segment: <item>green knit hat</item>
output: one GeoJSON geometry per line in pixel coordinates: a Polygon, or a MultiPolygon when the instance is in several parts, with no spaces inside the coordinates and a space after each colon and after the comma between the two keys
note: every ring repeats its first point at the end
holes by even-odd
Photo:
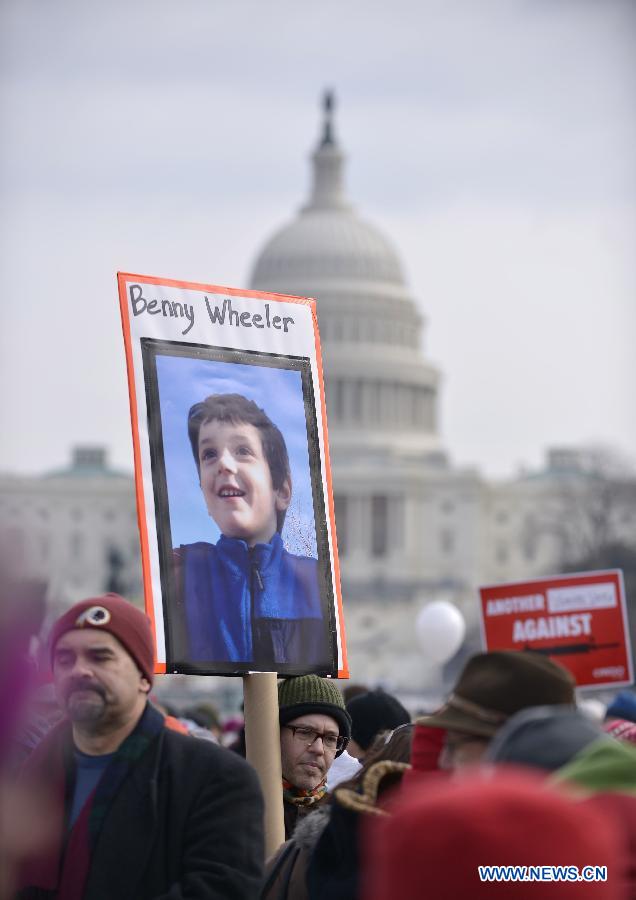
{"type": "Polygon", "coordinates": [[[343,696],[334,681],[312,674],[285,679],[279,682],[278,687],[279,719],[281,727],[300,716],[318,713],[330,716],[339,724],[339,733],[349,739],[351,735],[351,718],[346,710],[343,696]]]}

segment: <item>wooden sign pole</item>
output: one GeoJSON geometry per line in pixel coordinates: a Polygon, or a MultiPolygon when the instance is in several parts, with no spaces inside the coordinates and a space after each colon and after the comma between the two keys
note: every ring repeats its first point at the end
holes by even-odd
{"type": "Polygon", "coordinates": [[[277,683],[277,673],[254,673],[243,676],[246,749],[247,760],[255,769],[258,774],[265,802],[264,821],[266,858],[270,857],[285,840],[282,783],[277,683]]]}

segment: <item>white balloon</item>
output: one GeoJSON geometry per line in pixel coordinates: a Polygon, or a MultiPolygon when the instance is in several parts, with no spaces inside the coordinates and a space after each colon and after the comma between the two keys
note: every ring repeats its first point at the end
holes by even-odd
{"type": "Polygon", "coordinates": [[[452,658],[460,647],[464,638],[466,629],[464,617],[458,608],[450,602],[443,600],[431,602],[421,609],[416,620],[416,630],[420,646],[424,653],[428,662],[443,664],[452,658]]]}

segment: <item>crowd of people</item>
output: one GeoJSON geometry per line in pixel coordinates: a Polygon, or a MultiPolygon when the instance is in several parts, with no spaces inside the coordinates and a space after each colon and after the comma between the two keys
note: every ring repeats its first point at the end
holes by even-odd
{"type": "Polygon", "coordinates": [[[628,689],[617,696],[601,722],[577,708],[574,681],[567,670],[541,654],[514,651],[479,653],[468,660],[443,708],[414,720],[399,700],[385,691],[345,685],[311,674],[278,680],[278,700],[285,842],[266,860],[262,790],[240,736],[227,748],[221,719],[210,704],[177,711],[162,708],[154,695],[154,643],[148,618],[124,598],[110,594],[78,602],[54,623],[47,644],[52,686],[43,706],[24,696],[29,642],[0,628],[3,686],[0,696],[4,726],[0,742],[0,900],[257,900],[388,900],[393,897],[438,900],[491,896],[619,899],[636,897],[636,697],[628,689]]]}

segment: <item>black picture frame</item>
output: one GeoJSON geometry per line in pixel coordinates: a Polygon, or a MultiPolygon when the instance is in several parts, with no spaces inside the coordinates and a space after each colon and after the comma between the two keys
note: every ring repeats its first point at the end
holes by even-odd
{"type": "Polygon", "coordinates": [[[239,675],[257,671],[276,671],[281,677],[313,673],[323,676],[338,677],[338,647],[332,561],[330,552],[315,399],[309,358],[305,357],[165,340],[145,337],[140,339],[145,388],[152,482],[154,499],[164,628],[166,647],[166,674],[239,675]],[[158,356],[167,356],[224,363],[291,369],[300,372],[304,407],[317,551],[317,577],[326,646],[329,650],[328,658],[318,664],[308,665],[301,660],[256,667],[253,661],[195,660],[190,658],[183,600],[175,572],[161,409],[161,401],[156,362],[158,356]]]}

